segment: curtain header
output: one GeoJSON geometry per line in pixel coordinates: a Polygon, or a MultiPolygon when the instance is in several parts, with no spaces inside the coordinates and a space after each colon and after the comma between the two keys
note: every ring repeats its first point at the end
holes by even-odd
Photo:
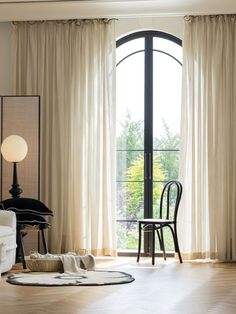
{"type": "Polygon", "coordinates": [[[44,20],[26,21],[12,21],[13,26],[14,25],[27,24],[31,25],[38,24],[47,23],[66,24],[74,24],[79,26],[83,24],[96,23],[107,24],[111,22],[112,21],[117,20],[119,19],[113,18],[103,18],[99,19],[95,18],[97,19],[78,19],[60,20],[44,20]]]}
{"type": "Polygon", "coordinates": [[[236,14],[219,14],[217,15],[188,15],[184,16],[184,18],[185,22],[189,23],[196,20],[201,20],[201,21],[214,19],[214,20],[218,19],[222,20],[222,19],[226,20],[230,19],[235,20],[236,18],[236,14]]]}

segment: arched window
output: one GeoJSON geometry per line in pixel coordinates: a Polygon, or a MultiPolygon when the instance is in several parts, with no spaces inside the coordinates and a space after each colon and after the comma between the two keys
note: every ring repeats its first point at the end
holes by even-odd
{"type": "MultiPolygon", "coordinates": [[[[142,218],[157,217],[159,206],[158,202],[163,185],[168,180],[178,178],[179,158],[180,116],[182,69],[182,44],[180,39],[167,33],[155,31],[144,31],[131,34],[117,41],[117,182],[118,250],[125,250],[137,249],[137,219],[142,218]]],[[[147,236],[144,244],[145,252],[148,253],[149,247],[149,241],[147,236]]],[[[166,241],[167,250],[172,248],[166,241]]]]}

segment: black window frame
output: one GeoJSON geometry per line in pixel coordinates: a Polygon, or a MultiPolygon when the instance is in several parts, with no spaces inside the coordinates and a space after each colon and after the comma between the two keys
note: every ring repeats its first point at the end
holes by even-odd
{"type": "MultiPolygon", "coordinates": [[[[153,49],[153,38],[160,38],[172,41],[182,47],[182,40],[172,34],[160,31],[147,30],[145,31],[140,31],[129,34],[117,40],[116,44],[116,48],[130,41],[140,38],[144,38],[144,49],[135,51],[119,60],[116,66],[129,57],[140,52],[144,52],[144,127],[144,150],[126,149],[125,150],[117,149],[117,152],[122,151],[144,151],[144,157],[148,156],[149,160],[145,160],[145,164],[150,164],[149,170],[149,180],[137,181],[140,182],[144,182],[144,218],[152,218],[153,214],[153,182],[164,183],[168,181],[153,181],[153,152],[158,151],[179,151],[179,149],[153,149],[153,55],[154,51],[167,55],[175,60],[182,66],[182,64],[179,60],[169,53],[165,51],[153,49]],[[146,128],[146,123],[150,127],[146,128]]],[[[150,248],[151,240],[148,233],[146,234],[144,240],[144,253],[150,254],[150,248]]],[[[126,222],[134,223],[138,221],[134,219],[117,219],[117,223],[128,223],[126,222]]],[[[118,180],[115,182],[129,182],[124,180],[118,180]]]]}

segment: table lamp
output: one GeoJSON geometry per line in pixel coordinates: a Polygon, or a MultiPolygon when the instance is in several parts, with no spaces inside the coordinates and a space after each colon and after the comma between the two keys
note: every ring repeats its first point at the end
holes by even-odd
{"type": "Polygon", "coordinates": [[[13,163],[13,182],[12,187],[9,191],[13,198],[19,198],[21,193],[23,192],[18,182],[17,171],[17,163],[22,161],[26,156],[28,151],[28,147],[26,141],[21,136],[15,135],[11,135],[4,139],[2,143],[1,148],[1,152],[3,156],[4,159],[9,162],[13,163]]]}

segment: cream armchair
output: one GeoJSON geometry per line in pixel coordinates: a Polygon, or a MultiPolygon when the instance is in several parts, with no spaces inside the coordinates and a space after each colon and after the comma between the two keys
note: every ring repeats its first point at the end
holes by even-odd
{"type": "Polygon", "coordinates": [[[0,210],[0,274],[10,270],[15,263],[16,243],[16,216],[14,212],[5,210],[0,210]]]}

